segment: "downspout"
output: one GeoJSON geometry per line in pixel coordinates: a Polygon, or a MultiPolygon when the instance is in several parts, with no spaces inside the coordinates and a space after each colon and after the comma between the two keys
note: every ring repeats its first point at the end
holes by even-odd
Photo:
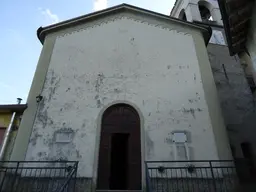
{"type": "MultiPolygon", "coordinates": [[[[5,152],[7,148],[8,140],[9,142],[10,134],[13,126],[14,120],[15,122],[16,112],[13,112],[9,125],[5,134],[3,142],[0,153],[0,161],[3,161],[5,152]]],[[[18,98],[17,99],[18,104],[20,104],[22,99],[18,98]]]]}

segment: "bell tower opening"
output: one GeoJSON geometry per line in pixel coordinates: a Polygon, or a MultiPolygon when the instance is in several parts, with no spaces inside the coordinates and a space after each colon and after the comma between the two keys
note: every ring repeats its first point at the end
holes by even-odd
{"type": "Polygon", "coordinates": [[[186,14],[184,9],[182,9],[179,15],[179,19],[181,19],[185,21],[187,21],[187,19],[186,14]]]}
{"type": "Polygon", "coordinates": [[[201,17],[203,22],[213,21],[213,18],[209,9],[201,0],[198,4],[201,17]]]}

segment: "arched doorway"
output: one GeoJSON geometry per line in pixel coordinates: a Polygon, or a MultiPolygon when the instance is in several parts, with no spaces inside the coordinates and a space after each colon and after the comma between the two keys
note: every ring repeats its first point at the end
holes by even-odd
{"type": "Polygon", "coordinates": [[[98,165],[97,184],[97,189],[104,190],[141,190],[141,142],[140,123],[140,119],[138,114],[136,110],[132,107],[126,104],[119,104],[109,107],[104,113],[102,119],[98,165]]]}

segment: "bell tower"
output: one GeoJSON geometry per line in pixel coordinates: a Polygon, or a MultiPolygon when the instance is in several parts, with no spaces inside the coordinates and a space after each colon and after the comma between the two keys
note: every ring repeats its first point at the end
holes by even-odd
{"type": "Polygon", "coordinates": [[[175,4],[171,12],[170,16],[191,22],[201,22],[205,24],[206,24],[212,28],[212,34],[211,38],[209,42],[213,44],[226,45],[225,30],[224,32],[223,24],[219,7],[218,2],[217,0],[176,0],[175,4]]]}
{"type": "Polygon", "coordinates": [[[173,17],[186,20],[190,22],[199,21],[199,22],[216,24],[222,26],[223,24],[221,19],[221,15],[217,0],[176,0],[176,2],[172,10],[170,15],[173,17]]]}

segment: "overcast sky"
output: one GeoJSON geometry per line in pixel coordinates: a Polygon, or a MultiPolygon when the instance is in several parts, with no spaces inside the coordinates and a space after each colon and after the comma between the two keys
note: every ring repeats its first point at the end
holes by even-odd
{"type": "Polygon", "coordinates": [[[126,3],[154,11],[169,15],[175,1],[176,0],[125,0],[127,1],[114,0],[65,0],[0,0],[0,5],[1,9],[0,14],[1,21],[0,40],[0,67],[0,104],[9,104],[16,103],[16,98],[20,96],[23,100],[23,103],[26,102],[27,97],[32,81],[42,46],[37,38],[36,33],[37,28],[41,26],[45,26],[95,11],[123,3],[126,3]]]}

